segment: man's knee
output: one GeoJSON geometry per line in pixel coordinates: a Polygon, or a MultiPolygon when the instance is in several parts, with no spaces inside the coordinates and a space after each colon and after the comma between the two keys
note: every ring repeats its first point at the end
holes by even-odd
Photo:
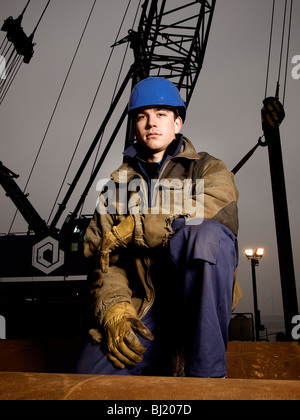
{"type": "Polygon", "coordinates": [[[225,246],[237,248],[235,235],[226,227],[216,220],[210,219],[204,219],[200,224],[183,224],[170,241],[170,252],[172,260],[176,262],[182,260],[183,255],[186,260],[201,260],[206,261],[212,264],[216,264],[218,259],[219,251],[220,246],[225,246]]]}

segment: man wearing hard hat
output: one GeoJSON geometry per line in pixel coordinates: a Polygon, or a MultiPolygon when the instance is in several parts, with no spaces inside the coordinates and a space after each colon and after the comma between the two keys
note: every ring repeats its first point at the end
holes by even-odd
{"type": "Polygon", "coordinates": [[[95,324],[90,331],[93,341],[86,345],[78,364],[77,373],[129,375],[162,375],[208,377],[226,377],[226,353],[228,338],[228,327],[233,306],[237,304],[241,294],[235,275],[238,259],[237,233],[238,229],[237,192],[232,173],[227,170],[224,163],[206,153],[197,153],[190,141],[180,133],[186,117],[186,107],[176,86],[168,80],[158,77],[150,77],[135,85],[130,98],[129,113],[135,127],[135,140],[124,153],[124,163],[111,175],[111,179],[101,193],[94,216],[87,230],[84,255],[90,260],[92,268],[90,276],[95,324]]]}

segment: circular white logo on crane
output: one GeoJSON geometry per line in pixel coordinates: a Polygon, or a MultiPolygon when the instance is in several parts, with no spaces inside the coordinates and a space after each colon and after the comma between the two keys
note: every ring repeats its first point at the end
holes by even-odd
{"type": "Polygon", "coordinates": [[[64,251],[60,250],[58,241],[51,237],[47,237],[35,245],[33,246],[32,259],[32,265],[44,273],[49,274],[64,264],[64,251]]]}

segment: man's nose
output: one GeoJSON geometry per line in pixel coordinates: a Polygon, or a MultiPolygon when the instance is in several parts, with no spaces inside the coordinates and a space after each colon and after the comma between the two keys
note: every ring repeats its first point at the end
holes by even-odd
{"type": "Polygon", "coordinates": [[[148,118],[147,122],[149,127],[153,127],[155,126],[156,128],[157,124],[157,120],[156,116],[152,115],[149,115],[148,118]]]}

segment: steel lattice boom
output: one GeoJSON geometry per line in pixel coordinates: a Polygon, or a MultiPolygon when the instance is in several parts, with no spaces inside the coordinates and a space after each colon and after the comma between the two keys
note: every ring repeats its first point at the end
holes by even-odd
{"type": "Polygon", "coordinates": [[[188,106],[199,75],[202,67],[215,6],[216,0],[207,1],[201,0],[189,2],[178,7],[174,7],[175,2],[168,2],[165,0],[156,0],[151,2],[146,1],[144,5],[138,31],[140,38],[146,46],[147,59],[150,64],[149,71],[150,75],[158,75],[169,79],[177,85],[187,105],[188,106]]]}

